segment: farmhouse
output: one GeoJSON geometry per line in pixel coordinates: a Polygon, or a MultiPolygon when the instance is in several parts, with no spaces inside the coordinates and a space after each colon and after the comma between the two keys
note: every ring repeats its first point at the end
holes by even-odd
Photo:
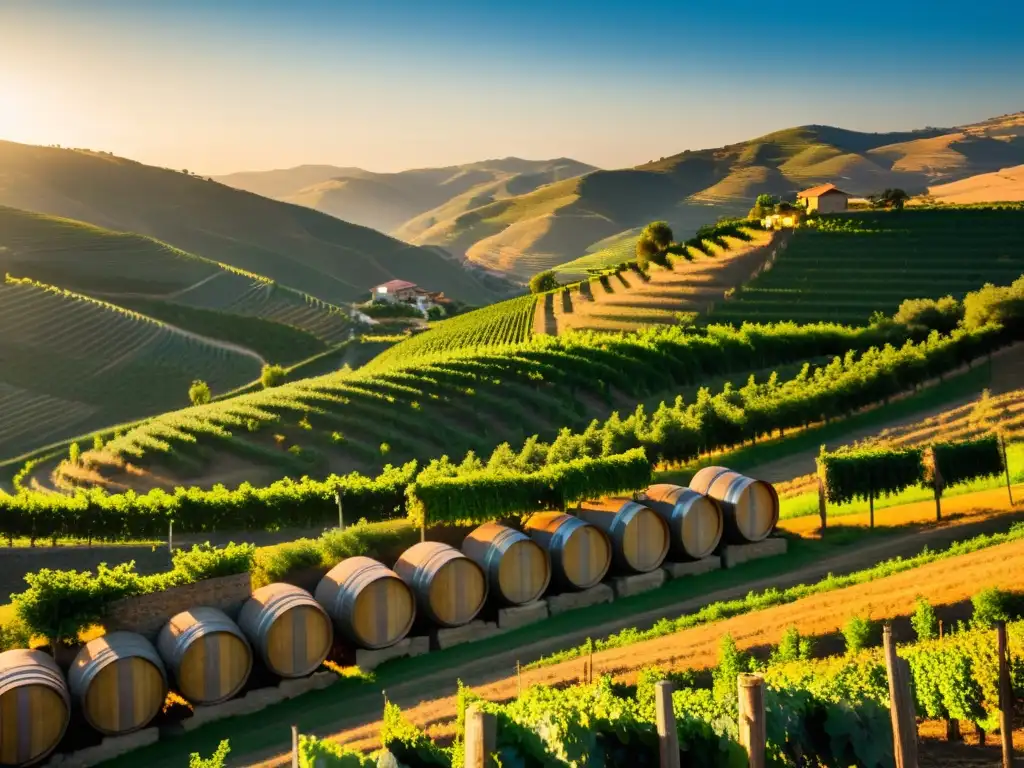
{"type": "Polygon", "coordinates": [[[820,185],[797,193],[798,200],[806,200],[806,211],[817,211],[821,213],[831,213],[845,211],[848,207],[848,202],[851,195],[839,189],[831,183],[820,185]]]}
{"type": "Polygon", "coordinates": [[[375,286],[372,291],[371,300],[382,302],[407,302],[414,301],[417,295],[424,292],[415,284],[407,281],[395,279],[379,285],[375,286]]]}

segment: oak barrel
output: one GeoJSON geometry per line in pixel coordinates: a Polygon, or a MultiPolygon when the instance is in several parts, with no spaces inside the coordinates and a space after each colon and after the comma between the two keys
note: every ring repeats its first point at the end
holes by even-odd
{"type": "Polygon", "coordinates": [[[152,643],[141,635],[132,632],[118,631],[97,638],[85,644],[74,659],[68,674],[69,691],[81,708],[86,721],[98,731],[106,735],[126,734],[145,727],[160,712],[166,697],[168,682],[164,665],[152,643]]]}
{"type": "Polygon", "coordinates": [[[489,592],[505,603],[511,605],[520,605],[540,598],[548,587],[551,577],[550,559],[546,551],[526,534],[494,522],[489,522],[481,525],[470,533],[463,542],[462,552],[483,569],[487,577],[489,592]]]}
{"type": "Polygon", "coordinates": [[[722,509],[717,501],[690,488],[669,484],[657,484],[649,487],[642,497],[643,503],[667,522],[671,530],[669,556],[675,560],[696,560],[709,556],[718,546],[723,534],[724,525],[722,509]]]}
{"type": "Polygon", "coordinates": [[[330,619],[319,603],[305,590],[289,584],[274,583],[255,590],[240,612],[238,625],[269,670],[284,678],[303,677],[315,671],[328,655],[333,641],[333,627],[330,619]]]}
{"type": "Polygon", "coordinates": [[[417,610],[411,590],[394,571],[379,562],[368,557],[348,557],[328,572],[316,587],[315,596],[318,603],[324,607],[338,631],[348,639],[361,647],[372,649],[388,647],[404,639],[412,627],[417,610]]]}
{"type": "Polygon", "coordinates": [[[215,704],[231,698],[245,685],[251,671],[253,660],[250,645],[239,628],[224,612],[212,607],[198,607],[177,614],[161,629],[157,642],[159,652],[176,682],[178,692],[191,703],[202,705],[215,704]]]}
{"type": "Polygon", "coordinates": [[[411,547],[402,554],[395,566],[396,573],[411,589],[415,597],[419,611],[434,622],[444,627],[457,627],[468,623],[474,619],[484,604],[488,593],[486,579],[483,571],[477,564],[453,547],[439,542],[421,542],[411,547]]]}
{"type": "Polygon", "coordinates": [[[607,535],[612,546],[613,564],[617,570],[638,573],[650,572],[661,565],[669,551],[670,533],[668,524],[651,509],[639,502],[622,498],[609,498],[596,501],[583,502],[575,513],[577,517],[600,529],[607,535]]]}
{"type": "Polygon", "coordinates": [[[766,539],[774,529],[779,519],[779,499],[776,491],[770,483],[754,479],[722,467],[707,467],[697,472],[688,487],[716,500],[723,509],[724,539],[733,544],[752,543],[766,539]]]}
{"type": "Polygon", "coordinates": [[[56,748],[67,728],[71,710],[70,695],[61,671],[51,657],[37,650],[16,649],[0,653],[0,766],[27,766],[42,760],[56,748]]]}
{"type": "Polygon", "coordinates": [[[531,538],[547,551],[551,559],[553,578],[561,587],[580,590],[594,586],[602,580],[611,566],[612,554],[610,542],[602,531],[586,522],[570,515],[558,512],[546,512],[532,515],[526,522],[524,528],[531,538]]]}

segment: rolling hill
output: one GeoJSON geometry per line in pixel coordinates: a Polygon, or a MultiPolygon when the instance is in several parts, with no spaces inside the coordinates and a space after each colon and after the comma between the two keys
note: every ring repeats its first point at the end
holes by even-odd
{"type": "Polygon", "coordinates": [[[937,202],[958,204],[979,203],[1001,201],[1024,201],[1024,164],[1012,167],[993,172],[980,174],[953,182],[928,187],[927,194],[937,202]]]}
{"type": "Polygon", "coordinates": [[[258,354],[225,342],[211,341],[105,302],[35,282],[7,277],[0,285],[0,451],[7,457],[50,442],[104,426],[149,415],[188,404],[188,387],[194,378],[204,378],[215,392],[224,392],[257,378],[263,361],[258,354]]]}
{"type": "Polygon", "coordinates": [[[503,281],[466,268],[462,261],[434,248],[414,247],[365,227],[354,225],[304,207],[279,202],[183,172],[153,167],[104,153],[0,142],[0,205],[85,221],[101,227],[155,237],[180,249],[286,284],[324,301],[338,303],[365,297],[370,286],[398,277],[471,303],[482,304],[504,295],[508,287],[503,281]]]}
{"type": "Polygon", "coordinates": [[[232,174],[215,179],[225,184],[318,210],[346,221],[370,227],[408,241],[435,223],[498,199],[524,194],[544,185],[593,171],[594,167],[567,158],[533,161],[511,157],[440,168],[414,169],[396,173],[376,173],[359,169],[327,166],[303,166],[286,170],[232,174]]]}
{"type": "Polygon", "coordinates": [[[1024,112],[954,129],[929,129],[898,133],[865,133],[818,125],[796,127],[725,147],[683,153],[629,169],[594,172],[541,187],[521,195],[499,199],[435,222],[422,232],[406,230],[400,234],[417,245],[437,245],[491,270],[499,271],[520,282],[540,270],[558,266],[598,251],[597,242],[611,240],[653,219],[666,219],[679,236],[687,237],[700,226],[719,216],[745,213],[759,193],[793,197],[798,190],[822,182],[833,182],[857,196],[890,187],[901,187],[915,195],[934,185],[994,171],[1024,162],[1024,112]]]}

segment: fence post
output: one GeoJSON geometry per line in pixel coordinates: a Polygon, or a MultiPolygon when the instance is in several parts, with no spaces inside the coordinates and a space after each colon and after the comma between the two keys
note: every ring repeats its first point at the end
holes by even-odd
{"type": "Polygon", "coordinates": [[[292,744],[292,754],[291,756],[292,768],[299,768],[299,750],[298,729],[296,725],[291,726],[292,744]]]}
{"type": "Polygon", "coordinates": [[[997,625],[997,636],[999,695],[999,723],[1002,747],[1002,768],[1012,768],[1013,762],[1013,719],[1012,715],[1013,703],[1012,687],[1009,670],[1006,626],[1005,621],[999,621],[997,625]]]}
{"type": "Polygon", "coordinates": [[[1013,500],[1011,483],[1004,437],[1001,431],[999,436],[1004,465],[1004,470],[1006,483],[1010,505],[1013,506],[1014,502],[1013,500]]]}
{"type": "Polygon", "coordinates": [[[344,530],[345,526],[344,524],[342,496],[340,490],[335,489],[335,496],[338,509],[339,521],[339,530],[344,530]]]}
{"type": "Polygon", "coordinates": [[[869,496],[869,515],[870,527],[872,530],[875,526],[874,521],[874,500],[873,489],[869,496]]]}
{"type": "Polygon", "coordinates": [[[173,559],[173,520],[169,520],[168,541],[168,548],[169,556],[173,559]]]}
{"type": "Polygon", "coordinates": [[[738,678],[739,742],[748,754],[749,768],[766,768],[766,730],[764,700],[764,680],[760,675],[740,674],[738,678]]]}
{"type": "Polygon", "coordinates": [[[889,690],[894,747],[895,768],[918,768],[917,747],[917,735],[914,705],[910,688],[909,664],[897,656],[895,643],[892,637],[891,625],[886,624],[884,628],[884,651],[889,690]]]}
{"type": "Polygon", "coordinates": [[[473,704],[466,708],[465,723],[465,752],[464,762],[465,768],[497,768],[494,755],[497,750],[497,718],[492,714],[481,711],[478,704],[473,704]]]}
{"type": "Polygon", "coordinates": [[[659,768],[680,768],[680,755],[677,728],[672,701],[673,684],[668,681],[661,681],[655,684],[656,710],[656,720],[659,743],[659,768]]]}
{"type": "Polygon", "coordinates": [[[821,529],[823,533],[826,530],[827,524],[827,500],[823,481],[820,475],[817,479],[818,491],[818,495],[819,515],[821,523],[821,529]]]}

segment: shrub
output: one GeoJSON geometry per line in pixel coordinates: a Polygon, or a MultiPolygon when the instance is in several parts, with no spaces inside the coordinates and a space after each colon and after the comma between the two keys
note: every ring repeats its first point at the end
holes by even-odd
{"type": "Polygon", "coordinates": [[[99,451],[104,447],[104,443],[102,435],[96,434],[93,438],[93,451],[99,451]]]}
{"type": "Polygon", "coordinates": [[[918,640],[928,640],[935,639],[938,635],[938,621],[933,608],[927,600],[920,596],[918,596],[916,601],[914,613],[911,617],[911,624],[916,634],[918,640]]]}
{"type": "Polygon", "coordinates": [[[964,306],[950,295],[937,300],[929,299],[907,299],[902,302],[893,318],[895,322],[905,326],[908,330],[916,332],[927,332],[935,329],[944,334],[950,333],[958,327],[964,316],[964,306]]]}
{"type": "Polygon", "coordinates": [[[211,390],[209,386],[205,381],[199,380],[194,380],[191,385],[188,391],[188,395],[191,403],[195,406],[207,404],[211,402],[212,396],[211,390]]]}
{"type": "Polygon", "coordinates": [[[737,704],[737,678],[739,674],[750,671],[751,665],[751,658],[739,650],[731,633],[726,633],[720,640],[718,655],[718,663],[712,674],[714,696],[720,701],[729,702],[734,709],[737,704]]]}
{"type": "Polygon", "coordinates": [[[288,574],[292,572],[323,565],[323,551],[317,541],[306,538],[262,548],[256,551],[253,567],[253,587],[257,588],[280,581],[288,574]]]}
{"type": "Polygon", "coordinates": [[[849,619],[841,630],[845,640],[847,653],[852,655],[870,646],[874,629],[874,623],[866,617],[854,616],[849,619]]]}
{"type": "Polygon", "coordinates": [[[558,288],[559,284],[554,270],[547,270],[536,274],[530,279],[529,284],[531,293],[536,294],[548,292],[558,288]]]}
{"type": "Polygon", "coordinates": [[[798,630],[795,626],[789,626],[785,631],[776,649],[771,653],[770,660],[771,664],[797,661],[810,659],[812,652],[812,645],[810,639],[801,637],[798,630]]]}
{"type": "Polygon", "coordinates": [[[286,371],[281,365],[265,364],[261,371],[260,381],[264,389],[280,386],[286,381],[287,375],[286,371]]]}
{"type": "Polygon", "coordinates": [[[189,761],[189,768],[225,768],[226,764],[226,759],[231,750],[228,740],[222,740],[213,754],[208,758],[202,758],[200,754],[196,753],[191,753],[189,761]]]}
{"type": "Polygon", "coordinates": [[[968,330],[979,329],[990,323],[1001,325],[1014,337],[1024,328],[1024,278],[1018,278],[1009,286],[997,287],[987,283],[982,289],[967,294],[963,301],[964,312],[963,325],[968,330]]]}
{"type": "Polygon", "coordinates": [[[1009,619],[1007,608],[1008,594],[997,588],[992,587],[981,590],[971,598],[973,609],[971,626],[976,629],[992,629],[998,621],[1005,621],[1009,619]]]}
{"type": "Polygon", "coordinates": [[[0,653],[10,650],[24,648],[28,648],[31,640],[31,634],[25,624],[16,615],[4,623],[0,625],[0,653]]]}
{"type": "Polygon", "coordinates": [[[72,442],[69,448],[69,462],[73,465],[77,466],[80,462],[81,458],[81,448],[77,442],[72,442]]]}

